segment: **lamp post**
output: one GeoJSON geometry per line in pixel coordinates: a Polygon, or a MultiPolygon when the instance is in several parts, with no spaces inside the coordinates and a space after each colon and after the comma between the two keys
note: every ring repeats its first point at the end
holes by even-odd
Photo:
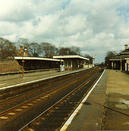
{"type": "Polygon", "coordinates": [[[23,58],[25,55],[27,49],[25,47],[23,50],[22,63],[22,79],[24,76],[24,62],[25,62],[23,58]]]}
{"type": "Polygon", "coordinates": [[[24,76],[24,60],[22,55],[22,79],[24,76]]]}

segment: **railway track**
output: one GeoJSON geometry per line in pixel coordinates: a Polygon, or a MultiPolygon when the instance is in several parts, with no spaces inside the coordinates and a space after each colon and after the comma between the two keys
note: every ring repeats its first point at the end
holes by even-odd
{"type": "MultiPolygon", "coordinates": [[[[73,75],[74,77],[74,78],[78,79],[78,73],[74,73],[76,74],[67,75],[69,76],[64,76],[56,78],[49,80],[41,81],[40,83],[36,83],[23,86],[18,87],[20,86],[18,86],[10,89],[0,91],[0,112],[4,111],[6,109],[10,108],[23,102],[33,98],[34,97],[39,96],[37,95],[43,94],[43,95],[48,92],[51,91],[55,90],[56,88],[60,88],[60,86],[63,86],[73,81],[73,75]]],[[[91,70],[87,70],[85,73],[89,74],[91,70]]],[[[81,72],[83,73],[85,72],[81,72]]]]}
{"type": "MultiPolygon", "coordinates": [[[[1,102],[8,103],[12,103],[12,106],[8,107],[5,105],[3,109],[0,113],[0,130],[5,131],[15,131],[20,130],[31,131],[35,130],[39,131],[48,130],[59,130],[65,121],[74,110],[81,100],[86,93],[100,75],[102,73],[96,67],[94,70],[82,71],[82,72],[66,76],[63,76],[63,78],[57,78],[53,79],[48,83],[49,80],[39,83],[34,83],[33,87],[29,86],[30,87],[27,91],[25,87],[21,91],[15,90],[11,95],[10,94],[6,100],[2,100],[1,102]],[[21,99],[24,97],[22,96],[26,96],[26,101],[21,99]],[[17,94],[16,96],[13,94],[17,94]]],[[[5,93],[4,91],[3,94],[5,93]]]]}

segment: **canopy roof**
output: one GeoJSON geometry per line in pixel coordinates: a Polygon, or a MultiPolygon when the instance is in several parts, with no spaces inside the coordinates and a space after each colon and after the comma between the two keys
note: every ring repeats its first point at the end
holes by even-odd
{"type": "Polygon", "coordinates": [[[77,55],[64,55],[62,56],[53,56],[54,59],[79,59],[88,60],[90,59],[77,55]]]}
{"type": "Polygon", "coordinates": [[[14,56],[14,59],[19,60],[38,60],[51,61],[56,61],[57,62],[62,61],[64,60],[54,59],[49,58],[35,57],[30,57],[22,56],[24,57],[20,56],[16,56],[15,58],[14,56]]]}

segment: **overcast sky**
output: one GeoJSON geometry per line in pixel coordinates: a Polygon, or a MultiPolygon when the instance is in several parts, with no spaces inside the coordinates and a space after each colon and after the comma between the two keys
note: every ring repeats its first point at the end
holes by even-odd
{"type": "Polygon", "coordinates": [[[32,41],[42,42],[40,41],[50,42],[57,46],[57,47],[62,46],[77,46],[81,48],[83,54],[89,54],[96,57],[96,62],[101,62],[103,61],[107,51],[111,50],[112,51],[118,51],[124,49],[124,45],[129,43],[129,0],[0,0],[0,36],[8,39],[15,42],[19,38],[27,38],[32,41]]]}

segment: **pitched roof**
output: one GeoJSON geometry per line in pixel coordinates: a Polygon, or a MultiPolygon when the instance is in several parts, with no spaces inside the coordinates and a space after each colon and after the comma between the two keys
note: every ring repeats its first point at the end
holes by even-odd
{"type": "Polygon", "coordinates": [[[126,49],[122,51],[121,50],[120,55],[129,55],[129,49],[126,49]]]}

